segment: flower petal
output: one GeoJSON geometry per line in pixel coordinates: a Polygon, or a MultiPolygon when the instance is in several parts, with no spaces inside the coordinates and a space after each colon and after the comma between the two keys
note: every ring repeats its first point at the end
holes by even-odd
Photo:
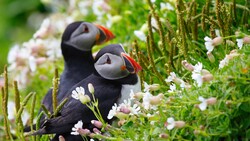
{"type": "Polygon", "coordinates": [[[77,92],[74,90],[72,91],[72,95],[71,95],[74,99],[79,100],[79,96],[77,92]]]}
{"type": "Polygon", "coordinates": [[[171,117],[167,119],[167,122],[170,123],[170,124],[175,122],[174,118],[172,117],[171,117]]]}
{"type": "Polygon", "coordinates": [[[175,124],[169,124],[168,126],[167,124],[167,129],[170,130],[172,130],[174,128],[175,124]]]}
{"type": "Polygon", "coordinates": [[[212,42],[212,39],[207,36],[205,36],[204,40],[207,42],[212,42]]]}
{"type": "Polygon", "coordinates": [[[202,102],[202,103],[198,105],[200,109],[200,110],[204,111],[207,107],[207,103],[206,102],[202,102]]]}
{"type": "Polygon", "coordinates": [[[200,95],[198,99],[200,100],[198,101],[204,102],[206,100],[201,96],[200,95]]]}
{"type": "Polygon", "coordinates": [[[236,39],[238,47],[240,48],[238,49],[241,49],[243,45],[243,39],[236,39]]]}
{"type": "Polygon", "coordinates": [[[76,89],[77,93],[80,93],[81,92],[80,87],[77,87],[76,89]]]}

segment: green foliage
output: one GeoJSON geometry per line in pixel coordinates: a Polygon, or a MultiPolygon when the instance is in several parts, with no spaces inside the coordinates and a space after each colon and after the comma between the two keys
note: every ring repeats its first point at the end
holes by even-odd
{"type": "Polygon", "coordinates": [[[0,54],[0,73],[4,72],[3,71],[4,66],[7,62],[7,54],[9,50],[10,46],[11,46],[15,43],[23,42],[24,41],[31,37],[35,27],[38,21],[32,23],[28,23],[28,17],[29,19],[32,14],[38,14],[39,12],[43,13],[47,11],[44,6],[43,6],[39,0],[26,0],[25,2],[18,0],[12,0],[10,1],[6,0],[1,0],[0,3],[0,38],[1,45],[0,54]]]}

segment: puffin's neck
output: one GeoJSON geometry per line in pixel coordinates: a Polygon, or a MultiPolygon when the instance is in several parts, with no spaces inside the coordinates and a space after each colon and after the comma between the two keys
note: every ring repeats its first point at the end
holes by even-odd
{"type": "Polygon", "coordinates": [[[75,70],[76,69],[82,68],[83,70],[88,64],[88,66],[92,64],[93,64],[94,60],[92,55],[92,51],[82,51],[70,46],[66,46],[66,45],[62,47],[62,52],[64,57],[65,65],[65,70],[71,71],[71,72],[75,70]]]}
{"type": "MultiPolygon", "coordinates": [[[[138,75],[136,74],[131,74],[127,76],[127,77],[115,80],[110,80],[106,79],[109,81],[113,81],[115,83],[123,85],[134,85],[138,83],[139,79],[138,75]]],[[[97,77],[101,77],[99,73],[95,70],[94,71],[94,75],[99,76],[97,77]]]]}
{"type": "Polygon", "coordinates": [[[138,75],[136,74],[130,74],[130,75],[124,78],[123,78],[116,80],[115,81],[122,84],[123,85],[127,85],[125,84],[131,85],[135,85],[139,80],[138,75]]]}

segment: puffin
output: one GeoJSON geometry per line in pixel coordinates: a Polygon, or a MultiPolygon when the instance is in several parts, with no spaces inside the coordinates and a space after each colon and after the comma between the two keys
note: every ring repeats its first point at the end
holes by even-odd
{"type": "MultiPolygon", "coordinates": [[[[91,74],[94,70],[94,59],[92,53],[92,47],[95,45],[99,45],[104,43],[114,38],[114,34],[109,30],[103,26],[82,21],[78,21],[72,23],[67,26],[62,36],[61,41],[61,49],[64,60],[64,69],[60,77],[60,81],[57,96],[57,100],[59,104],[67,93],[68,90],[74,85],[91,74]]],[[[52,97],[52,89],[50,89],[45,96],[42,102],[42,104],[53,114],[52,97]]]]}
{"type": "MultiPolygon", "coordinates": [[[[94,70],[94,59],[92,53],[92,47],[95,45],[100,45],[114,38],[114,34],[110,30],[103,26],[83,21],[77,21],[68,25],[65,30],[62,36],[61,41],[61,49],[64,61],[64,69],[61,75],[57,95],[57,100],[59,104],[67,93],[69,89],[80,81],[90,75],[94,70]]],[[[53,114],[52,97],[52,88],[47,92],[42,101],[42,104],[53,114]]],[[[31,130],[30,126],[24,128],[24,132],[28,132],[31,130]]],[[[44,115],[40,118],[42,122],[47,117],[44,115]]],[[[33,125],[33,129],[35,129],[35,125],[33,125]]],[[[40,109],[39,113],[43,110],[40,109]]]]}
{"type": "Polygon", "coordinates": [[[94,88],[94,95],[98,102],[100,112],[104,120],[109,123],[112,121],[107,118],[109,112],[114,104],[114,103],[118,103],[122,99],[127,96],[122,95],[129,95],[129,91],[132,89],[137,91],[141,89],[140,80],[137,73],[142,69],[140,65],[124,51],[124,49],[121,44],[111,44],[101,49],[97,54],[94,61],[94,72],[71,88],[67,95],[68,100],[61,110],[59,116],[44,120],[40,129],[34,132],[33,135],[56,134],[52,140],[53,141],[58,141],[61,134],[64,137],[66,141],[83,141],[82,137],[79,135],[71,135],[72,129],[76,123],[80,120],[84,123],[82,128],[92,130],[93,126],[90,121],[96,119],[96,118],[90,109],[84,104],[77,100],[72,97],[72,91],[79,87],[83,87],[85,90],[85,95],[89,96],[92,101],[93,99],[92,95],[88,89],[88,84],[91,83],[94,88]]]}

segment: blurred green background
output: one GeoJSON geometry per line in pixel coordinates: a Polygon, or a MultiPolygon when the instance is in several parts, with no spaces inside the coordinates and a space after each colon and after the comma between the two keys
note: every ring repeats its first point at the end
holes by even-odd
{"type": "Polygon", "coordinates": [[[39,26],[44,16],[50,11],[48,7],[46,7],[38,0],[1,0],[0,3],[0,74],[2,74],[3,70],[5,64],[7,64],[7,57],[9,49],[12,46],[16,43],[21,43],[28,40],[32,37],[32,35],[39,26]]]}

